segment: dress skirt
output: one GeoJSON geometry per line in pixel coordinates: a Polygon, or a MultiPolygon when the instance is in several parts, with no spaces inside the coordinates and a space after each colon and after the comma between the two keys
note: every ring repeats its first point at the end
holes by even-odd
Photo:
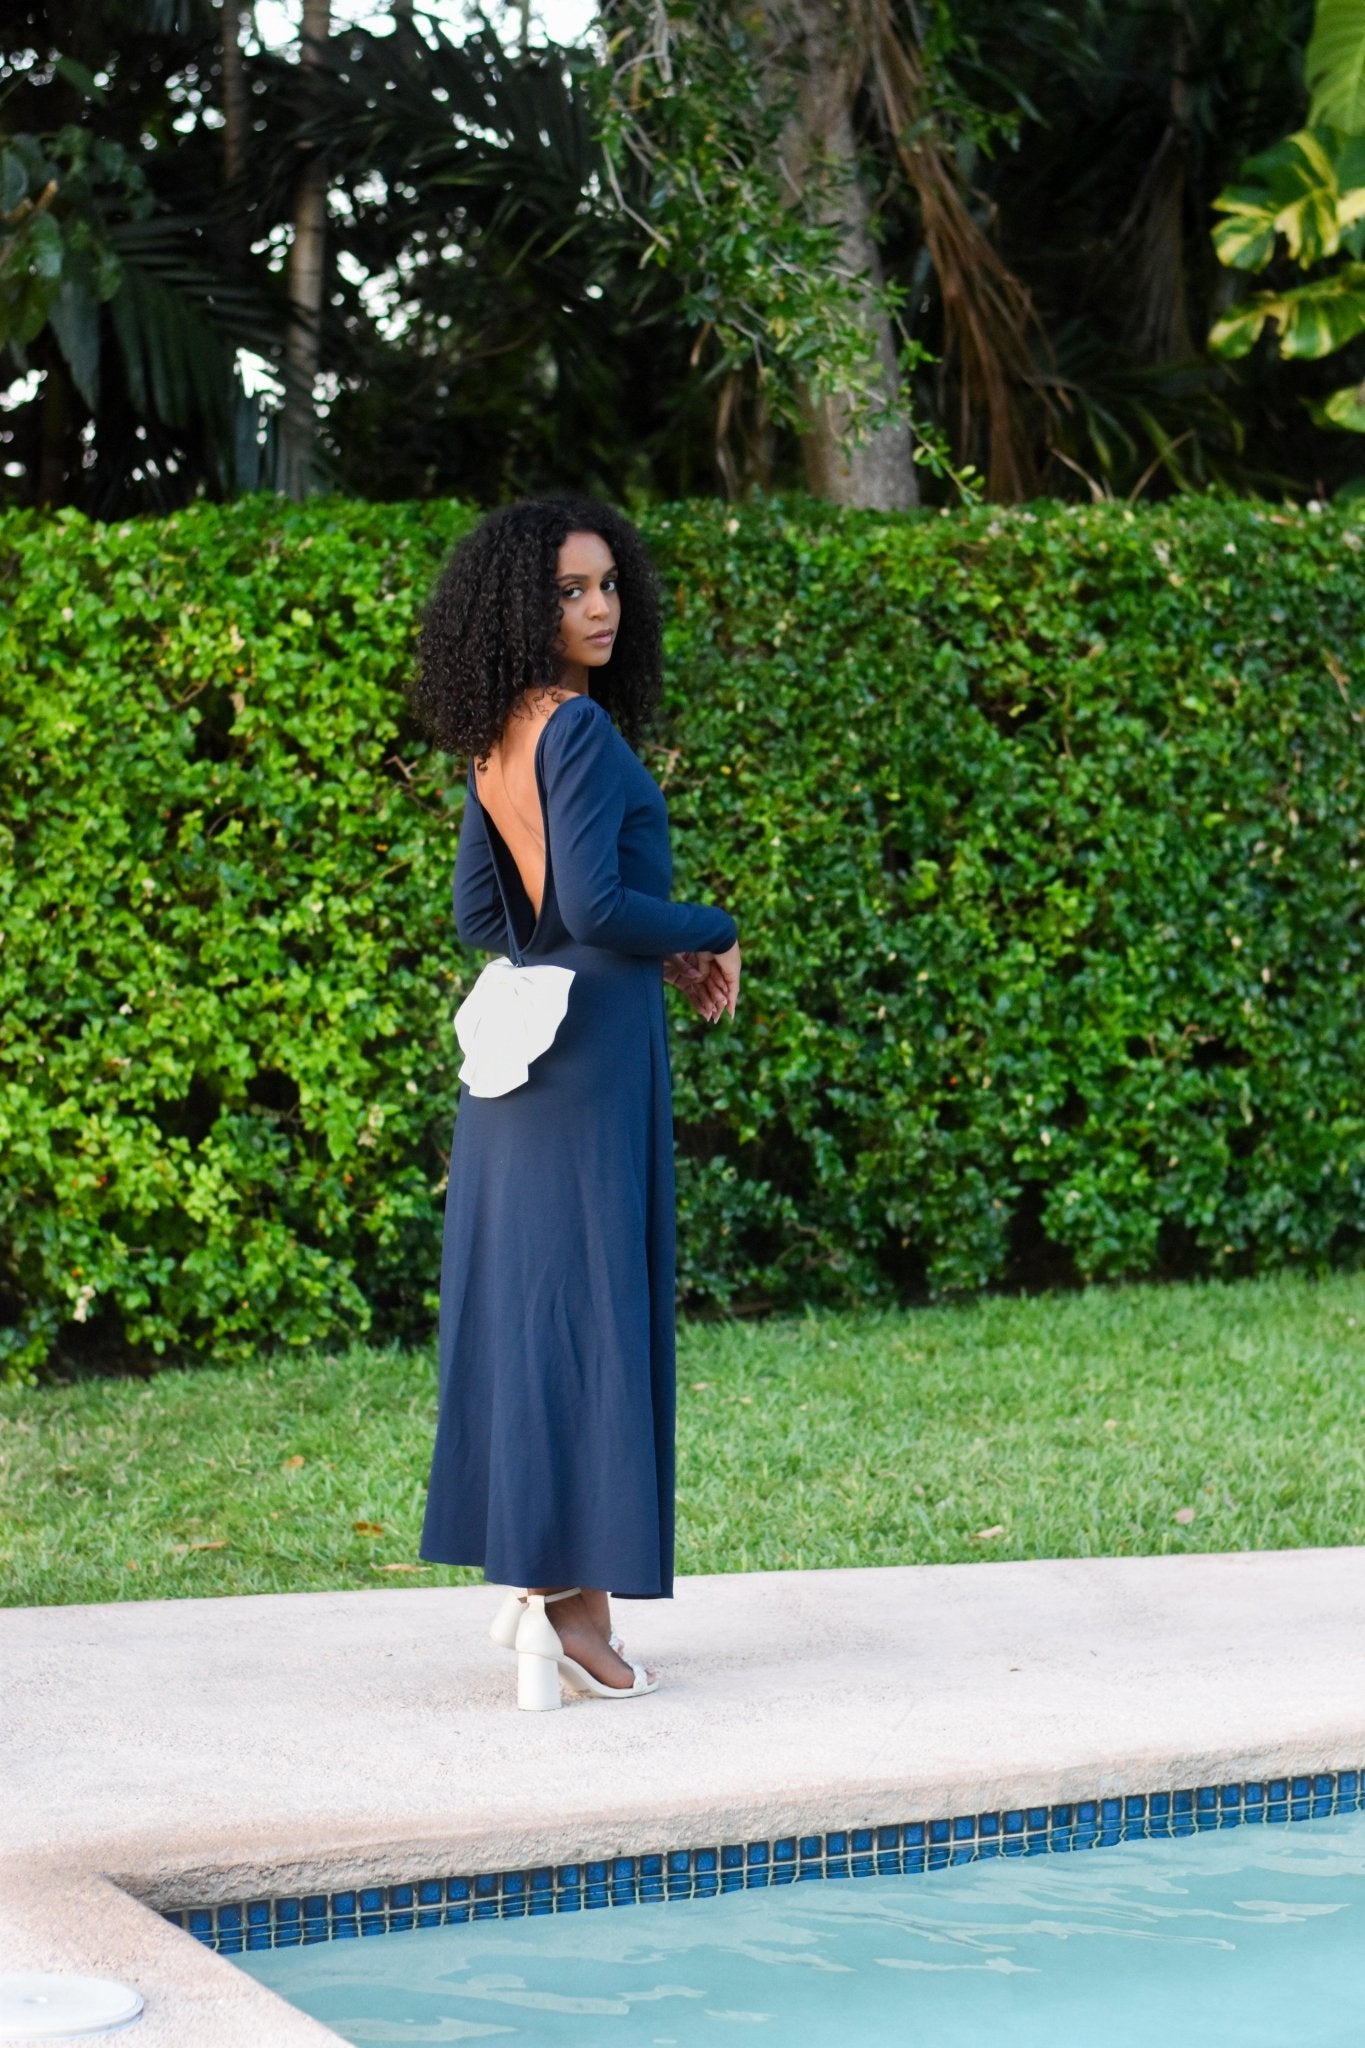
{"type": "Polygon", "coordinates": [[[464,942],[504,952],[518,965],[554,964],[574,970],[563,1022],[520,1086],[490,1098],[461,1085],[449,1166],[440,1282],[439,1412],[420,1555],[433,1562],[480,1566],[491,1581],[522,1586],[590,1585],[635,1599],[670,1595],[674,1542],[675,1196],[671,1086],[662,960],[676,950],[723,950],[735,941],[734,921],[719,907],[672,902],[667,808],[662,792],[596,701],[578,694],[552,712],[536,744],[536,772],[548,861],[538,917],[507,849],[479,802],[472,763],[455,873],[456,926],[464,942]]]}

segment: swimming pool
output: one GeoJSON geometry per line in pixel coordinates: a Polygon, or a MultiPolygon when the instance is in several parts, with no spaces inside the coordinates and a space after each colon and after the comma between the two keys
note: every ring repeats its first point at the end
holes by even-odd
{"type": "MultiPolygon", "coordinates": [[[[926,1850],[908,1874],[862,1874],[860,1883],[803,1883],[798,1860],[784,1883],[771,1864],[758,1884],[743,1870],[727,1892],[718,1866],[709,1903],[666,1903],[642,1912],[537,1910],[526,1901],[512,1918],[469,1902],[460,1924],[400,1929],[377,1940],[334,1939],[239,1951],[233,1958],[256,1979],[360,2048],[405,2041],[440,2043],[485,2039],[545,2048],[701,2048],[775,2029],[789,2042],[952,2043],[954,2048],[1033,2048],[1081,2040],[1101,2026],[1107,2048],[1147,2048],[1155,2037],[1215,2048],[1352,2048],[1365,2039],[1365,1813],[1359,1812],[1358,1774],[1349,1774],[1351,1795],[1313,1819],[1311,1790],[1295,1826],[1226,1824],[1268,1817],[1270,1804],[1157,1814],[1158,1828],[1085,1854],[1030,1853],[1026,1837],[940,1843],[937,1865],[926,1850]]],[[[819,1871],[824,1878],[854,1874],[851,1835],[842,1867],[819,1871]]]]}

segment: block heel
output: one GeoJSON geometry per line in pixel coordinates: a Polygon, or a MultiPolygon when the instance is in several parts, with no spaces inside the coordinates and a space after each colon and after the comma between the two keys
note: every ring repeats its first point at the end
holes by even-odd
{"type": "Polygon", "coordinates": [[[560,1679],[557,1662],[533,1652],[517,1651],[518,1690],[516,1703],[521,1710],[537,1712],[559,1709],[562,1703],[560,1679]]]}

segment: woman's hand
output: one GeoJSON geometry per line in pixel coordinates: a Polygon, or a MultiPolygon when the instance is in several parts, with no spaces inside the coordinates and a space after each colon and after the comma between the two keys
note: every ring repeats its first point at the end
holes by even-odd
{"type": "Polygon", "coordinates": [[[740,974],[740,952],[737,944],[721,955],[705,951],[678,953],[666,957],[663,963],[664,980],[683,994],[697,1013],[710,1022],[715,1022],[724,1010],[734,1017],[740,974]]]}
{"type": "Polygon", "coordinates": [[[666,956],[663,961],[663,976],[665,983],[678,989],[697,1013],[709,1021],[713,1021],[715,1008],[714,1000],[707,991],[706,982],[698,966],[696,953],[684,952],[666,956]]]}

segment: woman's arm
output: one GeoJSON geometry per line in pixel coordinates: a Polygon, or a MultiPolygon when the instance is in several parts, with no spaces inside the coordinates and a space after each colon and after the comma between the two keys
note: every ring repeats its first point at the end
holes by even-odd
{"type": "Polygon", "coordinates": [[[453,896],[456,930],[461,941],[470,947],[502,951],[508,943],[507,921],[481,807],[471,789],[467,789],[454,872],[453,896]]]}
{"type": "Polygon", "coordinates": [[[577,941],[631,954],[662,957],[671,953],[703,949],[722,953],[736,942],[735,921],[720,907],[670,901],[626,888],[620,877],[618,851],[625,801],[617,762],[612,757],[615,735],[608,713],[592,699],[567,700],[551,715],[542,750],[556,897],[567,931],[577,941]]]}

